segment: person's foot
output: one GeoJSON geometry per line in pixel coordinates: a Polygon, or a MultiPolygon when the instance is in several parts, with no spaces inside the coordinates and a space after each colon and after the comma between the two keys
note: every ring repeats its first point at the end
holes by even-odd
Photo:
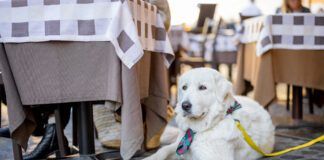
{"type": "Polygon", "coordinates": [[[0,128],[0,137],[6,138],[10,138],[11,136],[10,135],[10,131],[8,127],[4,128],[0,128]]]}
{"type": "MultiPolygon", "coordinates": [[[[56,152],[58,150],[58,146],[56,130],[55,124],[48,124],[45,129],[45,131],[44,136],[43,136],[41,141],[33,151],[27,155],[26,155],[22,158],[25,160],[42,159],[46,159],[49,156],[56,152]]],[[[68,142],[65,136],[64,135],[65,145],[68,145],[68,142]]]]}

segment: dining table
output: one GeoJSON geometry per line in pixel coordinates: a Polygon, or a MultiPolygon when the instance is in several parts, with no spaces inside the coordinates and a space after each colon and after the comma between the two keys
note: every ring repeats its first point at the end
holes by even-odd
{"type": "MultiPolygon", "coordinates": [[[[169,97],[167,75],[167,69],[173,61],[174,55],[170,42],[161,17],[156,6],[142,0],[102,0],[98,1],[90,0],[65,1],[59,0],[31,1],[24,0],[19,1],[4,0],[0,2],[0,14],[5,16],[0,16],[0,57],[0,61],[7,98],[7,102],[11,135],[13,140],[25,149],[27,148],[27,142],[35,127],[37,119],[33,116],[32,107],[44,107],[48,104],[60,104],[86,102],[93,104],[105,102],[121,104],[121,144],[120,153],[123,159],[129,159],[141,148],[145,140],[149,140],[167,125],[167,106],[169,97]]],[[[84,110],[88,116],[92,118],[92,106],[87,105],[88,109],[84,110]]],[[[84,154],[94,154],[94,148],[84,154]]],[[[87,150],[87,142],[82,142],[87,150]]],[[[92,119],[83,119],[82,121],[92,121],[92,119]]]]}
{"type": "Polygon", "coordinates": [[[243,29],[241,33],[237,62],[238,69],[235,84],[235,93],[240,94],[246,92],[247,88],[246,82],[250,82],[254,90],[253,98],[263,106],[267,106],[276,99],[276,83],[284,83],[293,85],[293,104],[292,115],[293,119],[302,119],[303,114],[302,109],[302,87],[324,90],[324,14],[280,14],[276,15],[261,16],[245,20],[242,24],[243,29]]]}

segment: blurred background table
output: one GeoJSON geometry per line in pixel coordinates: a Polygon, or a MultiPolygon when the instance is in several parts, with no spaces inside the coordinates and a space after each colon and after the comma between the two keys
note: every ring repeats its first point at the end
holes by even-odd
{"type": "Polygon", "coordinates": [[[294,119],[302,119],[302,106],[301,97],[302,92],[301,87],[305,87],[324,90],[324,73],[322,69],[324,66],[323,60],[324,58],[324,54],[320,47],[324,48],[324,38],[322,34],[317,34],[323,25],[322,23],[323,15],[305,15],[281,15],[281,25],[272,19],[279,18],[275,16],[268,16],[267,18],[274,21],[267,21],[270,23],[263,23],[265,19],[261,17],[254,18],[246,21],[246,23],[243,34],[249,34],[252,36],[246,35],[241,36],[244,38],[238,53],[238,72],[235,87],[238,94],[244,93],[247,88],[245,81],[248,81],[252,84],[254,92],[253,98],[258,101],[261,105],[269,105],[276,97],[276,83],[284,83],[293,85],[293,110],[292,114],[294,119]],[[272,44],[262,55],[257,56],[258,48],[262,43],[272,44]],[[290,42],[283,38],[279,40],[275,38],[281,36],[273,27],[284,29],[280,32],[286,32],[289,37],[290,42]],[[264,40],[262,36],[257,36],[265,30],[271,30],[269,42],[264,40]],[[303,19],[302,24],[295,23],[285,24],[291,22],[296,21],[300,17],[303,19]],[[307,37],[299,36],[300,35],[305,35],[304,31],[307,32],[307,37]],[[285,43],[288,43],[292,46],[284,47],[285,43]],[[291,30],[291,32],[285,31],[284,28],[291,30]],[[313,28],[313,30],[309,30],[309,26],[313,28]],[[301,43],[296,40],[302,39],[301,43]],[[308,18],[313,19],[313,21],[309,21],[308,18]],[[304,42],[308,46],[303,46],[304,42]],[[310,48],[314,45],[314,49],[310,48]]]}

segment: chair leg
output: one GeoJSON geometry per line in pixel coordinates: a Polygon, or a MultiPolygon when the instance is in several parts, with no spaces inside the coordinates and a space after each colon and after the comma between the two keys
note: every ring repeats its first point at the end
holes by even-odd
{"type": "Polygon", "coordinates": [[[95,137],[97,140],[99,138],[98,133],[98,131],[96,127],[94,127],[94,131],[95,137]]]}
{"type": "Polygon", "coordinates": [[[78,137],[78,141],[80,153],[80,155],[91,155],[95,153],[94,140],[94,133],[93,129],[94,129],[93,119],[93,115],[92,104],[89,102],[81,102],[80,105],[77,110],[78,110],[78,132],[79,136],[78,137]]]}
{"type": "Polygon", "coordinates": [[[20,145],[19,145],[13,140],[12,139],[12,144],[13,154],[14,160],[23,160],[22,151],[20,145]]]}
{"type": "Polygon", "coordinates": [[[297,86],[293,86],[293,100],[292,115],[293,119],[296,119],[301,120],[303,117],[303,112],[302,95],[302,87],[297,86]]]}
{"type": "MultiPolygon", "coordinates": [[[[2,104],[0,100],[0,129],[1,127],[2,123],[1,125],[2,119],[2,104]]],[[[1,98],[0,97],[0,99],[1,99],[1,98]]]]}
{"type": "Polygon", "coordinates": [[[313,90],[310,88],[306,88],[309,102],[309,110],[310,114],[314,114],[314,106],[313,103],[314,105],[313,101],[313,97],[314,99],[313,94],[313,90]]]}
{"type": "Polygon", "coordinates": [[[58,107],[55,110],[55,118],[56,128],[58,144],[59,148],[59,152],[57,156],[59,157],[63,157],[67,155],[67,150],[68,150],[65,144],[64,139],[64,130],[62,124],[61,111],[60,106],[56,106],[58,107]]]}
{"type": "Polygon", "coordinates": [[[286,110],[289,111],[290,109],[290,86],[291,85],[287,84],[287,93],[286,106],[286,110]]]}
{"type": "Polygon", "coordinates": [[[232,65],[230,64],[228,65],[229,71],[229,80],[232,81],[232,65]]]}
{"type": "Polygon", "coordinates": [[[78,117],[77,108],[75,108],[79,106],[74,106],[72,110],[72,142],[73,146],[78,146],[78,133],[77,135],[78,129],[78,121],[77,123],[78,117]]]}
{"type": "MultiPolygon", "coordinates": [[[[1,97],[1,93],[0,93],[0,128],[1,128],[1,125],[2,125],[1,122],[2,122],[2,97],[1,97]]],[[[1,92],[1,91],[0,91],[1,92]]]]}

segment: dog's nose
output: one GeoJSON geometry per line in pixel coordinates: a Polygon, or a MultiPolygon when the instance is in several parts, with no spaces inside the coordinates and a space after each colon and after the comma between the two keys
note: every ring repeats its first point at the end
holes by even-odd
{"type": "Polygon", "coordinates": [[[182,109],[187,112],[189,112],[190,111],[192,106],[190,102],[186,101],[182,103],[182,109]]]}

